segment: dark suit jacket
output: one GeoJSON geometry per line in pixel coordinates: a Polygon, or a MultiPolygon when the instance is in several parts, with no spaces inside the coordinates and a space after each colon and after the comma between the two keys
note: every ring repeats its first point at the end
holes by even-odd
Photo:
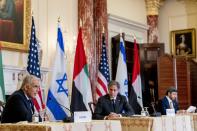
{"type": "MultiPolygon", "coordinates": [[[[166,115],[166,109],[170,109],[170,105],[166,96],[162,99],[162,114],[165,115],[166,115]]],[[[177,101],[173,101],[172,100],[175,111],[176,114],[177,110],[179,110],[178,104],[177,101]]]]}
{"type": "MultiPolygon", "coordinates": [[[[98,99],[98,103],[97,104],[93,115],[93,119],[104,119],[104,117],[108,115],[112,112],[113,112],[113,106],[111,101],[110,98],[109,94],[108,94],[104,96],[103,96],[98,99]]],[[[115,107],[115,113],[120,114],[123,116],[130,116],[134,114],[134,112],[132,108],[127,101],[125,96],[123,96],[119,94],[118,94],[116,98],[115,107]]]]}
{"type": "Polygon", "coordinates": [[[17,90],[19,91],[15,91],[9,98],[6,104],[2,114],[2,121],[0,122],[5,123],[13,123],[21,121],[26,121],[31,122],[32,120],[32,108],[25,95],[23,91],[21,90],[17,90]]]}

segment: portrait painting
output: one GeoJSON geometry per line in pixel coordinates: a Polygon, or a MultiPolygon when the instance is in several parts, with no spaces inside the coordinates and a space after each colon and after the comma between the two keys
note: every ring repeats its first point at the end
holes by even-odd
{"type": "Polygon", "coordinates": [[[195,36],[196,38],[196,33],[194,28],[190,29],[187,29],[171,31],[171,51],[173,55],[178,56],[195,57],[196,51],[196,40],[195,36]]]}
{"type": "Polygon", "coordinates": [[[0,43],[2,48],[4,49],[18,51],[22,51],[26,52],[28,49],[29,38],[31,21],[31,1],[29,0],[0,0],[0,43]]]}

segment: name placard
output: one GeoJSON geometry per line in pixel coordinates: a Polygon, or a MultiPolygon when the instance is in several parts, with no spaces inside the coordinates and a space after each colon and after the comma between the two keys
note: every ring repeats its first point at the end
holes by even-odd
{"type": "Polygon", "coordinates": [[[173,109],[166,109],[166,115],[169,116],[175,116],[175,110],[173,109]]]}
{"type": "Polygon", "coordinates": [[[92,115],[90,111],[77,111],[79,112],[74,112],[74,122],[90,122],[92,119],[92,115]]]}

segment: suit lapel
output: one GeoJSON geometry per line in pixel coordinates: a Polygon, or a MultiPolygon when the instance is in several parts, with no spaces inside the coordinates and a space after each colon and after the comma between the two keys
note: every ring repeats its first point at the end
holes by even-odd
{"type": "Polygon", "coordinates": [[[113,106],[113,105],[109,95],[107,95],[107,100],[108,100],[107,104],[110,110],[109,112],[114,112],[113,109],[114,111],[113,106]]]}
{"type": "MultiPolygon", "coordinates": [[[[28,111],[31,111],[32,110],[32,109],[29,102],[26,97],[23,91],[21,89],[21,94],[22,94],[24,99],[23,99],[25,103],[25,105],[28,111]]],[[[32,113],[33,112],[31,112],[31,113],[32,113]]]]}
{"type": "Polygon", "coordinates": [[[174,109],[176,110],[177,106],[176,102],[174,101],[172,101],[174,109]]]}
{"type": "Polygon", "coordinates": [[[167,104],[167,108],[170,109],[170,104],[166,96],[165,95],[165,100],[166,102],[165,103],[167,104]]]}

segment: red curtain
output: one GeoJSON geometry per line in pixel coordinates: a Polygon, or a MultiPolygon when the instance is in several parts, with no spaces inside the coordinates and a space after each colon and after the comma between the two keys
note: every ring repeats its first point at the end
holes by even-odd
{"type": "MultiPolygon", "coordinates": [[[[98,66],[99,61],[100,57],[102,42],[102,34],[103,26],[106,36],[106,41],[108,40],[107,36],[108,32],[108,28],[107,23],[108,20],[107,15],[107,0],[78,0],[78,23],[80,26],[80,20],[82,21],[83,37],[84,46],[86,54],[88,64],[89,68],[90,77],[92,88],[94,101],[95,99],[95,89],[97,76],[98,66]]],[[[107,46],[108,48],[108,43],[107,46]]]]}

